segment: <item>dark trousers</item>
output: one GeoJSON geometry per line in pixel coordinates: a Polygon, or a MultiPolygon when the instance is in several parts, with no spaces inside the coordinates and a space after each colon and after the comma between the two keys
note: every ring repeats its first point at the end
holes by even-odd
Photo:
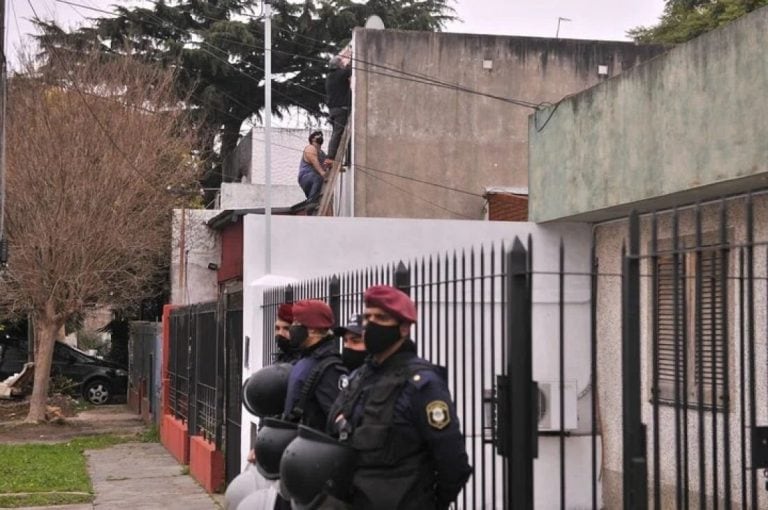
{"type": "Polygon", "coordinates": [[[317,199],[321,193],[324,180],[325,179],[317,173],[313,171],[311,172],[307,172],[299,176],[299,184],[308,200],[317,199]]]}
{"type": "Polygon", "coordinates": [[[327,157],[335,160],[341,139],[349,117],[350,109],[347,107],[335,107],[330,109],[330,114],[329,118],[333,128],[331,139],[329,145],[327,157]]]}

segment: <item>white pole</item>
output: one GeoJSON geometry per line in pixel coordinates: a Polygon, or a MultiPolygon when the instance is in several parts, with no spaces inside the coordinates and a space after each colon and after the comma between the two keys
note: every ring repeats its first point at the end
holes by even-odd
{"type": "Polygon", "coordinates": [[[264,24],[265,34],[265,63],[264,67],[265,71],[265,82],[264,87],[265,99],[264,104],[265,146],[265,224],[265,274],[271,274],[271,157],[271,41],[271,0],[264,0],[264,12],[265,20],[264,24]]]}

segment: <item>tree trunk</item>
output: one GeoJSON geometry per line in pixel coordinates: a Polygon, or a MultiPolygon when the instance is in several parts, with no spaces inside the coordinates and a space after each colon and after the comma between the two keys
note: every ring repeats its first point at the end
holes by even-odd
{"type": "Polygon", "coordinates": [[[56,336],[60,326],[56,320],[52,304],[48,304],[44,310],[37,313],[35,324],[35,366],[33,390],[31,395],[29,413],[25,421],[36,423],[45,421],[45,415],[54,347],[56,336]]]}

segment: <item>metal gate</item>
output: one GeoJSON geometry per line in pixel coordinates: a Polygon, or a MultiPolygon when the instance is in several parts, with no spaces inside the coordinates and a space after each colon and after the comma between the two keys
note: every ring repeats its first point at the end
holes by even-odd
{"type": "Polygon", "coordinates": [[[227,484],[240,473],[241,463],[241,422],[242,398],[243,342],[242,337],[243,327],[242,292],[226,294],[226,318],[224,322],[226,379],[225,384],[226,391],[225,402],[225,432],[224,448],[226,463],[225,472],[227,484]]]}
{"type": "Polygon", "coordinates": [[[362,312],[364,290],[373,284],[391,284],[410,294],[417,304],[418,318],[413,334],[420,355],[433,362],[448,368],[450,389],[455,400],[474,473],[459,497],[457,507],[466,509],[505,508],[505,474],[508,470],[498,451],[500,441],[496,405],[496,377],[504,374],[507,360],[508,289],[507,250],[502,244],[489,247],[425,258],[315,279],[290,286],[266,290],[264,296],[264,360],[271,360],[275,350],[273,328],[278,306],[282,303],[312,298],[326,300],[333,309],[338,322],[343,323],[352,315],[362,312]]]}
{"type": "Polygon", "coordinates": [[[159,381],[156,375],[157,366],[160,329],[159,322],[131,321],[130,326],[129,349],[129,359],[128,404],[132,409],[143,417],[146,422],[152,417],[159,420],[158,406],[159,390],[159,381]]]}
{"type": "Polygon", "coordinates": [[[532,269],[531,247],[516,243],[510,258],[510,322],[509,379],[501,377],[500,417],[509,431],[508,502],[509,508],[584,508],[572,502],[573,488],[566,484],[566,466],[575,453],[566,445],[564,398],[560,398],[559,472],[549,473],[549,489],[560,497],[557,505],[540,506],[542,494],[535,490],[534,469],[542,459],[536,455],[531,416],[538,404],[527,396],[538,393],[531,368],[531,353],[540,339],[531,328],[532,292],[542,278],[556,277],[560,282],[558,314],[551,319],[559,326],[559,395],[565,395],[566,340],[574,325],[564,320],[564,286],[568,279],[590,277],[592,291],[589,336],[590,385],[598,390],[590,409],[592,419],[590,475],[593,508],[657,509],[724,508],[758,509],[768,507],[768,305],[768,232],[764,229],[768,200],[745,196],[709,204],[644,215],[633,214],[626,220],[595,226],[593,269],[585,275],[564,270],[564,246],[559,253],[560,269],[552,274],[532,269]],[[762,222],[756,222],[756,212],[762,212],[762,222]]]}

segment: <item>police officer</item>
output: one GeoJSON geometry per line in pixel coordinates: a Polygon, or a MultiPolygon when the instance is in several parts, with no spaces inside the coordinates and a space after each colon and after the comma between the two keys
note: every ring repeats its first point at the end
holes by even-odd
{"type": "Polygon", "coordinates": [[[341,357],[344,364],[350,373],[362,366],[368,354],[365,347],[362,337],[362,314],[357,314],[350,317],[348,322],[345,326],[334,328],[334,334],[343,338],[343,347],[341,357]]]}
{"type": "Polygon", "coordinates": [[[417,356],[415,344],[409,337],[410,326],[417,321],[415,305],[406,294],[391,286],[373,286],[364,295],[364,343],[370,357],[364,366],[354,373],[332,408],[328,430],[355,449],[358,455],[352,491],[352,508],[370,510],[447,509],[463,487],[471,473],[463,437],[446,381],[446,371],[417,356]]]}
{"type": "Polygon", "coordinates": [[[290,327],[293,321],[293,317],[292,304],[284,303],[279,306],[275,323],[275,339],[278,350],[274,356],[274,362],[281,363],[295,363],[300,357],[300,353],[299,349],[292,347],[290,341],[290,327]]]}
{"type": "Polygon", "coordinates": [[[330,330],[334,322],[333,312],[325,302],[317,300],[297,301],[293,306],[293,322],[290,328],[291,346],[300,350],[300,359],[296,363],[290,374],[283,415],[283,419],[311,427],[318,430],[324,430],[330,408],[339,393],[339,383],[341,376],[347,373],[338,352],[338,346],[330,330]]]}

